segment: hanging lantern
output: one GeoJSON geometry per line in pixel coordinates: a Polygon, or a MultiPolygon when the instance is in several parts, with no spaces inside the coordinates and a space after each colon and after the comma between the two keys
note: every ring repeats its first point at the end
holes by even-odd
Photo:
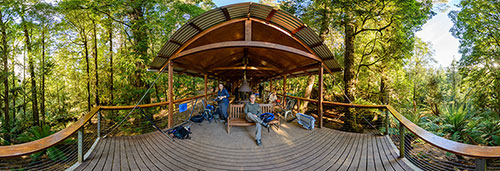
{"type": "Polygon", "coordinates": [[[252,92],[252,91],[247,81],[246,76],[246,69],[244,72],[244,79],[242,84],[238,91],[241,92],[252,92]]]}

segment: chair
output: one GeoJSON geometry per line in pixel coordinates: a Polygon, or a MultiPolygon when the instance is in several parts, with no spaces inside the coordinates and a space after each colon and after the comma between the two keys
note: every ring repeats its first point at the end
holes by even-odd
{"type": "Polygon", "coordinates": [[[284,112],[284,118],[286,121],[288,114],[292,114],[293,117],[293,109],[296,104],[297,101],[294,99],[287,99],[287,103],[286,107],[283,112],[284,112]]]}

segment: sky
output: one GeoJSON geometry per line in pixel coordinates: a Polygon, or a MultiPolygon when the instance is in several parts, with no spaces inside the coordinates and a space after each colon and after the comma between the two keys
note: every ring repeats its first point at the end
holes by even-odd
{"type": "MultiPolygon", "coordinates": [[[[434,52],[433,57],[438,62],[433,66],[438,67],[449,67],[453,59],[459,60],[461,56],[458,52],[459,42],[449,31],[453,24],[452,20],[448,17],[448,13],[452,10],[456,10],[460,9],[455,6],[461,0],[448,0],[450,1],[446,4],[450,7],[446,10],[442,11],[436,9],[434,10],[437,14],[430,19],[427,23],[423,25],[422,30],[417,32],[416,36],[420,38],[425,42],[429,42],[434,52]]],[[[245,2],[249,2],[242,0],[212,0],[218,7],[222,6],[236,3],[245,2]]],[[[258,2],[258,0],[254,0],[251,2],[258,2]]]]}
{"type": "Polygon", "coordinates": [[[450,0],[447,5],[449,6],[448,10],[442,11],[434,10],[438,14],[434,16],[422,27],[422,30],[416,33],[416,36],[420,38],[425,42],[431,43],[431,47],[434,51],[433,57],[437,62],[437,67],[441,66],[446,67],[450,66],[453,59],[459,60],[461,56],[458,51],[459,47],[459,40],[452,36],[451,32],[448,32],[453,25],[453,23],[447,14],[452,10],[460,10],[455,5],[459,3],[460,0],[450,0]]]}

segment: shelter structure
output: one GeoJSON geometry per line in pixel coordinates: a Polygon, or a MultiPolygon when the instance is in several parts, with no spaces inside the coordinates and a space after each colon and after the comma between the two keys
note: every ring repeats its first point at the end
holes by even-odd
{"type": "MultiPolygon", "coordinates": [[[[323,81],[322,77],[325,69],[329,74],[342,70],[332,53],[315,31],[303,23],[300,19],[285,11],[276,9],[269,6],[250,2],[231,5],[211,10],[191,19],[174,33],[161,49],[151,65],[151,69],[161,70],[169,68],[169,81],[172,81],[171,71],[206,78],[210,78],[228,82],[237,82],[245,76],[254,82],[284,79],[283,94],[286,94],[286,78],[314,74],[319,74],[319,98],[322,102],[323,81]]],[[[322,117],[322,107],[320,102],[318,108],[318,115],[322,117]]],[[[170,97],[173,90],[169,87],[170,97]]],[[[322,120],[318,125],[322,127],[322,120]]]]}

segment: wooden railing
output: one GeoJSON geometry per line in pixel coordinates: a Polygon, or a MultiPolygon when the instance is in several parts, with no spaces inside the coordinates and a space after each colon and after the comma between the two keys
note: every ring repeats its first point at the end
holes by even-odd
{"type": "MultiPolygon", "coordinates": [[[[6,158],[22,156],[32,154],[49,148],[65,140],[72,135],[78,131],[81,134],[83,126],[93,118],[97,114],[102,110],[125,110],[132,109],[136,106],[132,105],[127,106],[98,106],[94,107],[87,113],[76,122],[64,129],[44,138],[26,143],[7,146],[0,146],[0,158],[6,158]]],[[[147,108],[165,106],[169,104],[169,102],[161,102],[157,103],[138,105],[138,107],[143,108],[147,108]]],[[[192,100],[205,97],[205,95],[200,95],[193,97],[175,100],[173,102],[174,104],[192,100]]],[[[97,131],[100,138],[100,115],[98,115],[98,122],[97,131]]],[[[81,137],[79,134],[78,138],[79,149],[80,147],[81,141],[81,137]]],[[[81,160],[83,154],[77,154],[79,155],[79,160],[81,160]]],[[[207,95],[207,97],[216,94],[212,93],[207,95]]]]}
{"type": "MultiPolygon", "coordinates": [[[[397,111],[390,105],[364,105],[347,103],[333,102],[323,101],[323,105],[340,106],[345,107],[356,108],[381,109],[386,110],[399,121],[399,128],[400,132],[399,134],[401,142],[404,142],[404,128],[408,129],[411,132],[421,139],[435,147],[454,154],[476,158],[476,164],[481,163],[485,163],[483,159],[494,158],[500,158],[500,146],[483,146],[466,144],[450,140],[436,135],[420,127],[406,118],[397,111]]],[[[286,97],[298,100],[306,101],[314,103],[318,103],[318,100],[304,98],[286,95],[286,97]]],[[[404,143],[400,143],[400,157],[404,157],[404,143]]],[[[388,131],[388,121],[386,119],[385,130],[388,131]]],[[[278,94],[276,95],[283,96],[283,94],[278,94]]],[[[478,167],[485,168],[485,166],[480,166],[478,167]]],[[[388,118],[388,115],[385,117],[388,118]]]]}

